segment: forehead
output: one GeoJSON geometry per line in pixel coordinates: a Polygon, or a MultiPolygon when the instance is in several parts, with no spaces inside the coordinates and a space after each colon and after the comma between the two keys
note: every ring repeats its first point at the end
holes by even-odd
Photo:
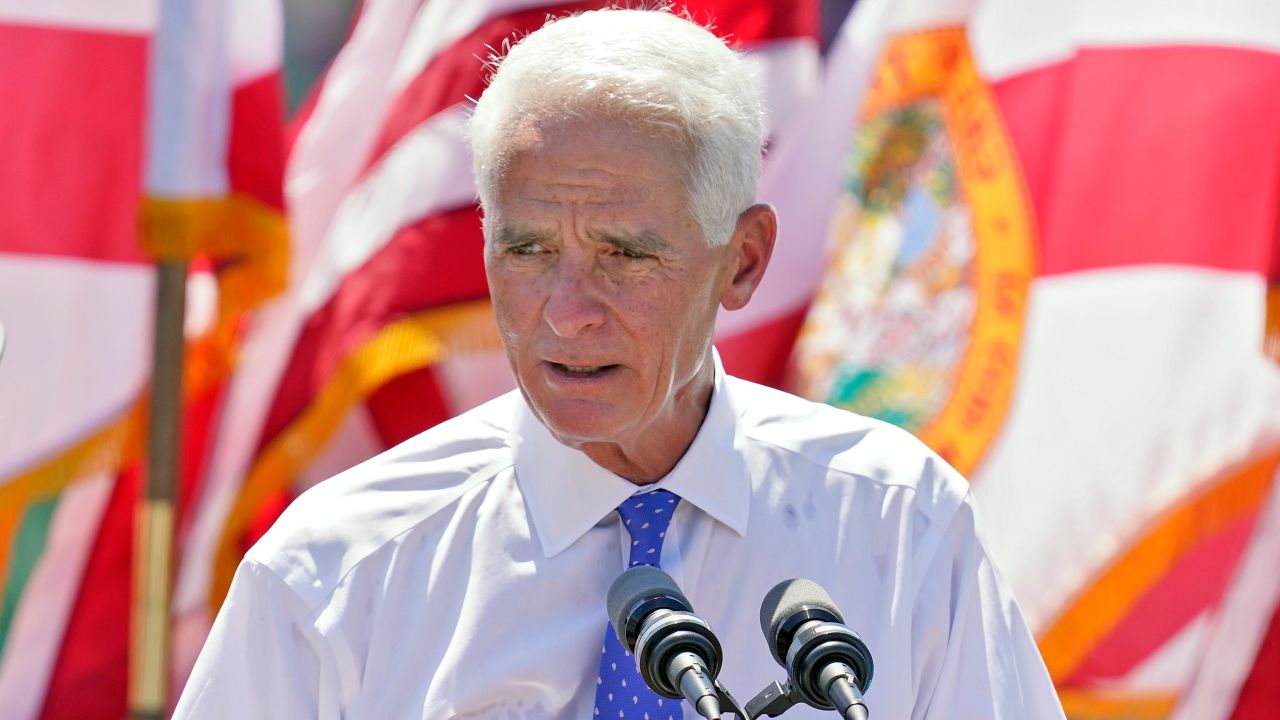
{"type": "Polygon", "coordinates": [[[621,203],[684,203],[687,196],[686,154],[677,140],[655,128],[616,118],[592,117],[553,120],[525,118],[509,135],[504,154],[506,159],[496,195],[500,205],[547,202],[556,204],[605,205],[621,203]]]}

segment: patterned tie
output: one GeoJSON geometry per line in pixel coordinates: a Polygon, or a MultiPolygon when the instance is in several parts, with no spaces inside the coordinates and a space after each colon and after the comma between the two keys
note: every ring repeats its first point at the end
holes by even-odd
{"type": "MultiPolygon", "coordinates": [[[[676,720],[682,716],[680,701],[661,697],[647,687],[630,652],[624,650],[611,623],[606,627],[597,687],[594,714],[597,718],[645,720],[676,720]]],[[[617,508],[631,539],[629,568],[640,564],[659,566],[663,539],[680,497],[664,489],[632,496],[617,508]]]]}

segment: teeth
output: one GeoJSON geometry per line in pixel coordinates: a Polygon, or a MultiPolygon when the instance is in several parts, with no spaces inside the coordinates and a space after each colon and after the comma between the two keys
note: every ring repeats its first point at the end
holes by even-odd
{"type": "Polygon", "coordinates": [[[583,374],[595,372],[602,368],[604,366],[577,366],[561,365],[568,371],[576,373],[583,373],[583,374]]]}

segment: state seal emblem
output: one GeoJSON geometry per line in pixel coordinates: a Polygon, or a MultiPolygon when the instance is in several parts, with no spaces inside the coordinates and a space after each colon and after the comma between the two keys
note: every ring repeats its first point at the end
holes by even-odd
{"type": "Polygon", "coordinates": [[[963,28],[950,28],[893,37],[885,49],[850,143],[842,192],[829,227],[829,263],[792,354],[790,386],[804,396],[900,425],[916,434],[962,473],[971,473],[1000,429],[1011,397],[1029,285],[1035,271],[1034,220],[1018,163],[992,94],[974,67],[963,28]]]}

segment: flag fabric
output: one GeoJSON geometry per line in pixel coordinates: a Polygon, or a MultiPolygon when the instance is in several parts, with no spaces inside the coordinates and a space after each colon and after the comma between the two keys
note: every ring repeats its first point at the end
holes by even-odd
{"type": "Polygon", "coordinates": [[[983,515],[986,543],[1015,591],[1071,718],[1273,718],[1280,707],[1245,679],[1278,669],[1275,650],[1259,652],[1280,593],[1280,379],[1276,285],[1280,271],[1280,6],[1260,1],[1127,3],[917,0],[895,4],[842,41],[867,49],[867,34],[880,34],[871,87],[850,114],[847,84],[831,83],[806,117],[816,127],[765,170],[782,221],[779,249],[823,239],[827,250],[806,260],[771,320],[801,328],[791,356],[760,371],[803,395],[900,424],[916,433],[970,478],[983,515]]]}
{"type": "MultiPolygon", "coordinates": [[[[0,5],[0,103],[0,157],[0,315],[7,328],[7,347],[0,370],[0,438],[0,550],[4,591],[0,620],[0,706],[17,718],[37,717],[58,664],[64,631],[72,621],[80,583],[120,472],[138,456],[141,430],[140,403],[148,366],[147,343],[153,300],[152,271],[139,245],[135,219],[142,181],[148,39],[156,24],[155,8],[149,2],[121,2],[109,8],[80,3],[9,3],[0,5]]],[[[120,608],[127,612],[127,574],[120,608]]]]}
{"type": "Polygon", "coordinates": [[[279,80],[279,18],[268,4],[233,1],[205,20],[185,66],[153,66],[165,24],[183,20],[156,0],[114,2],[8,0],[0,9],[0,157],[0,321],[6,325],[7,343],[0,372],[0,583],[0,705],[6,718],[116,718],[125,715],[133,516],[141,474],[157,257],[193,260],[188,292],[184,497],[193,496],[205,433],[233,358],[235,330],[245,310],[281,284],[286,249],[282,208],[282,99],[279,80]],[[178,153],[196,147],[207,154],[201,159],[178,153]],[[171,92],[176,88],[190,93],[184,105],[171,92]]]}
{"type": "MultiPolygon", "coordinates": [[[[242,368],[230,389],[203,505],[211,511],[193,529],[186,546],[187,557],[208,557],[216,572],[201,576],[199,563],[188,563],[178,581],[178,605],[194,636],[216,609],[243,552],[295,492],[513,386],[491,318],[483,269],[480,221],[465,130],[469,102],[484,89],[485,59],[514,37],[540,27],[548,17],[614,5],[603,0],[556,3],[524,0],[372,0],[363,4],[349,37],[303,112],[289,155],[287,185],[295,250],[291,268],[293,288],[263,312],[245,342],[242,368]]],[[[774,129],[784,124],[801,97],[817,85],[817,5],[813,0],[690,1],[674,5],[745,50],[759,64],[774,129]]]]}

